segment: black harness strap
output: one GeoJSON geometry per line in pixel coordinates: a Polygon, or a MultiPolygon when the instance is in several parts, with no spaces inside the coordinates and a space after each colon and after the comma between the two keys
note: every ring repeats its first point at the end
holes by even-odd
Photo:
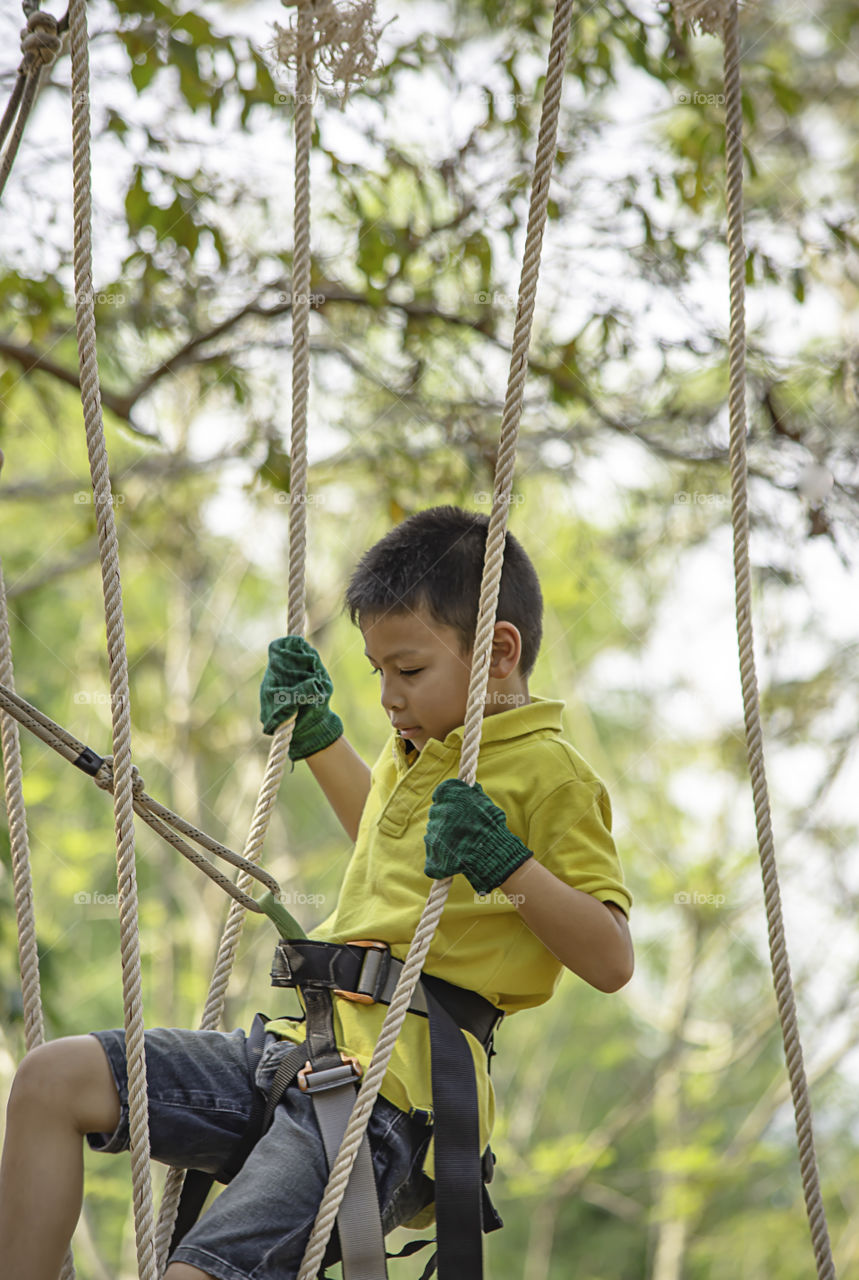
{"type": "Polygon", "coordinates": [[[435,1200],[440,1280],[480,1280],[483,1274],[482,1241],[482,1185],[476,1079],[471,1051],[462,1031],[427,988],[435,1144],[435,1200]]]}

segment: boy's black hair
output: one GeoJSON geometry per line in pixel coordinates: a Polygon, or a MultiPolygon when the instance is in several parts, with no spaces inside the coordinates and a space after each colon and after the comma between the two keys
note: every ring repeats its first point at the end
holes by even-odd
{"type": "MultiPolygon", "coordinates": [[[[401,612],[423,606],[437,622],[456,628],[467,650],[474,643],[485,548],[489,517],[449,505],[422,510],[400,523],[365,553],[352,574],[345,596],[352,623],[391,612],[401,612]]],[[[534,566],[518,540],[508,531],[496,620],[511,622],[520,632],[522,643],[520,670],[524,677],[531,675],[542,636],[542,594],[534,566]]]]}

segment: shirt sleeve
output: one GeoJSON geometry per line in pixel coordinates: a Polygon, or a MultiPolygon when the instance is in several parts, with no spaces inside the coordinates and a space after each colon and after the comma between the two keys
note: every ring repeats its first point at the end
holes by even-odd
{"type": "Polygon", "coordinates": [[[621,864],[611,832],[611,809],[608,795],[602,783],[572,779],[561,785],[540,803],[530,816],[527,845],[539,862],[565,883],[602,901],[614,903],[628,915],[632,899],[624,884],[621,864]]]}

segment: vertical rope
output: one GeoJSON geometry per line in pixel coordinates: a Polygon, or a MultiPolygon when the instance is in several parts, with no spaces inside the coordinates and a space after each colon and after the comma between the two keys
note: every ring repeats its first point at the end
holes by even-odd
{"type": "Polygon", "coordinates": [[[123,995],[129,1087],[130,1137],[137,1258],[140,1280],[156,1280],[149,1146],[136,874],[135,869],[129,687],[116,528],[102,416],[96,348],[92,277],[89,76],[86,0],[70,0],[69,12],[72,64],[74,209],[75,238],[74,265],[81,392],[96,516],[105,608],[113,737],[114,805],[123,995]]]}
{"type": "Polygon", "coordinates": [[[305,628],[306,493],[307,459],[307,418],[310,358],[309,331],[311,264],[310,228],[310,157],[312,134],[313,60],[313,21],[312,0],[306,0],[298,6],[297,21],[298,52],[296,73],[294,235],[292,283],[293,362],[292,369],[292,435],[290,459],[290,493],[289,536],[290,544],[288,626],[290,634],[303,635],[305,628]]]}
{"type": "MultiPolygon", "coordinates": [[[[496,470],[492,509],[489,525],[465,721],[459,777],[472,785],[475,779],[509,509],[544,228],[546,220],[573,0],[559,0],[555,10],[520,283],[512,352],[496,470]]],[[[330,1175],[301,1265],[298,1280],[315,1280],[355,1159],[449,892],[452,878],[435,882],[428,896],[374,1052],[330,1175]]]]}
{"type": "MultiPolygon", "coordinates": [[[[279,728],[273,739],[243,854],[249,861],[258,862],[283,773],[295,718],[279,728]]],[[[246,918],[246,908],[239,902],[233,899],[221,937],[200,1025],[201,1030],[217,1030],[222,1020],[227,989],[246,918]]],[[[158,1275],[162,1274],[166,1264],[185,1176],[185,1170],[170,1168],[166,1177],[159,1210],[155,1239],[158,1275]]],[[[239,889],[249,893],[254,883],[250,874],[242,872],[235,883],[239,889]]]]}
{"type": "MultiPolygon", "coordinates": [[[[295,124],[295,193],[292,304],[293,339],[287,633],[303,636],[306,626],[306,506],[307,484],[307,420],[310,374],[309,318],[311,269],[310,160],[312,133],[313,56],[313,14],[307,2],[298,9],[298,46],[295,124]]],[[[286,765],[295,721],[294,716],[276,728],[243,854],[250,861],[259,861],[286,765]]],[[[231,905],[220,942],[200,1027],[206,1031],[220,1026],[228,985],[245,921],[245,908],[235,900],[231,905]]],[[[155,1243],[159,1275],[165,1267],[184,1180],[184,1171],[172,1169],[167,1174],[159,1212],[155,1243]]],[[[252,882],[244,872],[236,883],[245,890],[252,882]]]]}
{"type": "MultiPolygon", "coordinates": [[[[44,1041],[44,1023],[41,1002],[39,964],[30,861],[18,723],[6,712],[0,712],[6,808],[8,819],[18,937],[19,965],[22,983],[22,998],[26,1049],[31,1050],[44,1041]]],[[[14,678],[5,586],[0,562],[0,682],[14,689],[14,678]]]]}
{"type": "Polygon", "coordinates": [[[737,628],[746,739],[764,891],[774,985],[795,1114],[801,1176],[819,1280],[834,1280],[835,1274],[814,1147],[811,1111],[785,937],[764,758],[753,641],[747,488],[745,374],[745,250],[743,236],[743,162],[739,24],[737,0],[730,0],[724,20],[724,60],[726,107],[726,188],[731,311],[729,345],[730,389],[729,395],[731,488],[737,628]]]}

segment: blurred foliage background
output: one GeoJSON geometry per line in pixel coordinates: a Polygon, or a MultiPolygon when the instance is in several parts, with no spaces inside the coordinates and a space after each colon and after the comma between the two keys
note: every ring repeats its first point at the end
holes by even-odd
{"type": "MultiPolygon", "coordinates": [[[[767,956],[732,636],[726,408],[726,296],[720,43],[677,28],[665,7],[608,1],[576,10],[511,522],[536,561],[547,599],[546,639],[532,688],[567,700],[567,734],[610,785],[617,838],[634,895],[638,974],[624,994],[606,998],[568,975],[551,1003],[504,1026],[494,1070],[500,1099],[495,1194],[507,1228],[486,1242],[491,1280],[798,1279],[812,1273],[767,956]]],[[[281,7],[238,0],[96,0],[91,4],[97,307],[105,409],[123,561],[137,761],[151,792],[235,847],[242,841],[266,754],[256,716],[266,643],[284,629],[290,390],[291,79],[270,48],[281,7]]],[[[380,69],[349,101],[323,85],[315,108],[309,630],[335,678],[338,709],[358,750],[372,760],[386,731],[357,637],[342,614],[341,588],[359,552],[405,514],[441,500],[488,509],[550,19],[548,5],[518,0],[424,0],[381,9],[380,69]]],[[[855,563],[857,544],[857,105],[856,6],[846,0],[762,1],[744,12],[751,497],[758,645],[778,848],[827,1207],[840,1274],[859,1266],[856,873],[846,854],[856,839],[855,563]]],[[[20,691],[100,751],[109,749],[107,679],[93,514],[77,392],[72,296],[69,63],[61,57],[44,87],[2,204],[0,286],[0,537],[20,691]]],[[[23,742],[48,1033],[54,1037],[121,1022],[118,937],[113,878],[112,817],[104,796],[37,743],[23,742]]],[[[195,1024],[226,907],[220,893],[143,827],[138,836],[147,1022],[195,1024]]],[[[333,903],[350,848],[302,767],[286,779],[266,858],[308,927],[333,903]]],[[[75,1247],[81,1280],[134,1276],[128,1162],[87,1157],[88,1196],[75,1247]]],[[[6,1091],[23,1046],[6,829],[0,836],[0,1079],[6,1091]]],[[[271,927],[249,922],[230,993],[227,1024],[245,1024],[267,1002],[271,927]]],[[[2,88],[12,88],[18,16],[8,10],[2,88]]],[[[403,1260],[391,1274],[417,1277],[423,1264],[403,1260]]]]}

